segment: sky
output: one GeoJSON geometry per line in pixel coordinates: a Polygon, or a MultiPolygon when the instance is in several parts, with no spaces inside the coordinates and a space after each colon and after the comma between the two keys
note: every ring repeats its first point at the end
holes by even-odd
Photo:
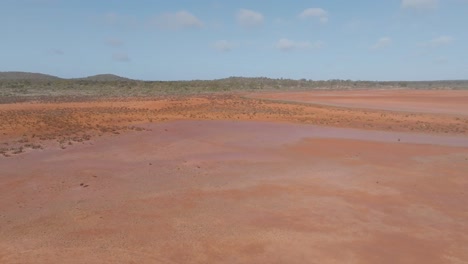
{"type": "Polygon", "coordinates": [[[109,73],[141,80],[173,80],[216,79],[234,76],[324,80],[337,79],[393,81],[398,80],[431,80],[468,79],[468,0],[308,0],[277,1],[273,0],[103,0],[0,0],[0,71],[17,71],[38,72],[69,78],[109,73]]]}

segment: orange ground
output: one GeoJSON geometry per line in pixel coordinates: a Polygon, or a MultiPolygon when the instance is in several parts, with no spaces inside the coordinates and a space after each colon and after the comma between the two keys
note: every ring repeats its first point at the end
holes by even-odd
{"type": "MultiPolygon", "coordinates": [[[[423,113],[395,112],[369,108],[373,104],[360,97],[354,101],[360,109],[268,101],[223,95],[178,98],[72,103],[29,103],[0,105],[0,142],[3,146],[0,164],[0,263],[464,263],[468,262],[468,134],[468,118],[463,106],[456,112],[445,112],[450,107],[438,106],[423,113]]],[[[418,102],[417,92],[386,92],[390,101],[403,97],[411,106],[418,102]]],[[[318,102],[313,94],[283,94],[280,98],[286,100],[309,97],[318,102]]],[[[278,99],[276,93],[247,96],[278,99]]],[[[339,98],[356,98],[356,94],[342,91],[339,98]]]]}
{"type": "Polygon", "coordinates": [[[427,113],[436,113],[468,116],[468,91],[464,90],[446,90],[444,91],[438,90],[358,90],[345,92],[339,91],[319,91],[311,93],[298,92],[276,93],[265,93],[257,95],[251,97],[266,98],[280,100],[322,104],[333,106],[337,106],[358,108],[377,109],[396,111],[416,112],[427,113]]]}

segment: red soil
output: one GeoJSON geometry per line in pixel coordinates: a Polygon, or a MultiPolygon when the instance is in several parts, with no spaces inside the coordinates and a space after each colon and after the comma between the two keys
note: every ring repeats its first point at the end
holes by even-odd
{"type": "Polygon", "coordinates": [[[306,92],[266,93],[254,95],[251,97],[310,103],[323,104],[333,106],[338,106],[358,108],[379,109],[384,110],[414,112],[429,113],[437,113],[459,115],[468,115],[468,91],[464,90],[362,90],[356,91],[328,91],[306,92]]]}
{"type": "Polygon", "coordinates": [[[468,140],[467,117],[428,113],[419,114],[280,103],[234,97],[198,97],[173,100],[159,99],[143,101],[0,105],[0,116],[9,122],[1,124],[1,140],[9,146],[34,143],[41,145],[43,149],[24,148],[25,153],[16,154],[6,151],[9,157],[0,157],[0,263],[464,263],[468,262],[468,140]]]}

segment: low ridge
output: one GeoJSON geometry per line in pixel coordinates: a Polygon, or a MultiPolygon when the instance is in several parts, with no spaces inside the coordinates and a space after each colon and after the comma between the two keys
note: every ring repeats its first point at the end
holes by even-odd
{"type": "Polygon", "coordinates": [[[97,74],[99,75],[88,76],[90,77],[81,78],[82,80],[101,81],[128,81],[133,80],[128,78],[127,78],[112,74],[97,74]]]}
{"type": "Polygon", "coordinates": [[[62,78],[58,78],[60,77],[40,73],[20,72],[16,72],[10,71],[12,72],[0,72],[0,80],[41,80],[45,81],[52,80],[58,80],[62,78]]]}

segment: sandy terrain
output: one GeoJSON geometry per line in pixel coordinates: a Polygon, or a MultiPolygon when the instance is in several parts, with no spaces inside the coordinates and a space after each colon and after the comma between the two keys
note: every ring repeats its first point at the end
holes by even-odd
{"type": "MultiPolygon", "coordinates": [[[[0,159],[0,263],[468,263],[468,118],[463,108],[449,113],[446,106],[417,113],[396,112],[368,107],[374,103],[356,97],[359,109],[311,104],[277,102],[233,96],[200,96],[196,97],[73,103],[28,103],[0,105],[0,142],[3,147],[0,159]]],[[[342,92],[333,96],[354,97],[353,93],[342,92]]],[[[272,94],[263,94],[259,97],[278,99],[272,94]]],[[[412,105],[417,96],[407,100],[412,105]]]]}
{"type": "Polygon", "coordinates": [[[302,92],[272,93],[256,94],[251,97],[311,103],[358,108],[378,109],[396,111],[431,113],[438,113],[468,116],[468,91],[464,90],[371,90],[359,90],[357,91],[349,91],[345,92],[339,91],[302,92]]]}

